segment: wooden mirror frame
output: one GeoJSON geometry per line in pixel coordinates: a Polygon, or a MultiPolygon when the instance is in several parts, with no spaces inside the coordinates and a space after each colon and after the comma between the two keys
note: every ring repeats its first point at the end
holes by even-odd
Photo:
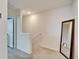
{"type": "Polygon", "coordinates": [[[60,53],[65,57],[67,58],[65,59],[72,59],[73,57],[72,58],[73,54],[74,41],[74,35],[75,23],[75,19],[70,19],[72,20],[63,21],[62,24],[61,30],[61,34],[60,47],[60,53]],[[63,23],[67,23],[68,22],[72,22],[72,28],[71,37],[71,41],[70,45],[71,43],[70,49],[70,53],[69,58],[61,51],[62,47],[61,48],[62,44],[62,40],[63,30],[63,23]]]}

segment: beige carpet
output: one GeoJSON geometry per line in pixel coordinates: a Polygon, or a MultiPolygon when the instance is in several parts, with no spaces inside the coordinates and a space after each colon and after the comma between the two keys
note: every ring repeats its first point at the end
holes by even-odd
{"type": "Polygon", "coordinates": [[[64,56],[59,53],[59,52],[48,49],[46,48],[38,47],[34,49],[32,55],[27,54],[19,50],[15,49],[13,49],[9,48],[8,51],[8,59],[66,59],[64,56]]]}
{"type": "Polygon", "coordinates": [[[63,55],[56,51],[49,49],[41,47],[38,47],[34,49],[33,52],[33,59],[66,59],[63,55]]]}
{"type": "Polygon", "coordinates": [[[31,55],[25,53],[17,49],[8,48],[8,59],[32,59],[31,56],[31,55]]]}

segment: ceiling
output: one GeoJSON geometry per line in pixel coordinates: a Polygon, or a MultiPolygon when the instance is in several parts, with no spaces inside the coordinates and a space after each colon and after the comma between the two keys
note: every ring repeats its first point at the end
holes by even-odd
{"type": "Polygon", "coordinates": [[[72,0],[9,0],[9,4],[13,5],[15,8],[22,10],[30,11],[34,12],[38,12],[46,10],[55,8],[63,6],[68,5],[72,3],[72,0]]]}

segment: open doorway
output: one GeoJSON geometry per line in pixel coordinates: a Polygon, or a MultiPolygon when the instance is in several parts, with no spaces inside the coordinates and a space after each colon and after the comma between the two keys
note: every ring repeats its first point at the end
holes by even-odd
{"type": "Polygon", "coordinates": [[[8,17],[7,22],[7,35],[8,47],[13,48],[14,48],[14,21],[13,17],[8,17]]]}

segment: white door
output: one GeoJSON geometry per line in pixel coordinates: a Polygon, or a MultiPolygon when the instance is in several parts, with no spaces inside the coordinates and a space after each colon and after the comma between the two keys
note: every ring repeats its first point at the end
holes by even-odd
{"type": "Polygon", "coordinates": [[[7,31],[8,42],[8,46],[13,48],[14,44],[13,46],[14,42],[13,37],[13,18],[8,18],[7,23],[7,29],[8,33],[7,31]]]}

